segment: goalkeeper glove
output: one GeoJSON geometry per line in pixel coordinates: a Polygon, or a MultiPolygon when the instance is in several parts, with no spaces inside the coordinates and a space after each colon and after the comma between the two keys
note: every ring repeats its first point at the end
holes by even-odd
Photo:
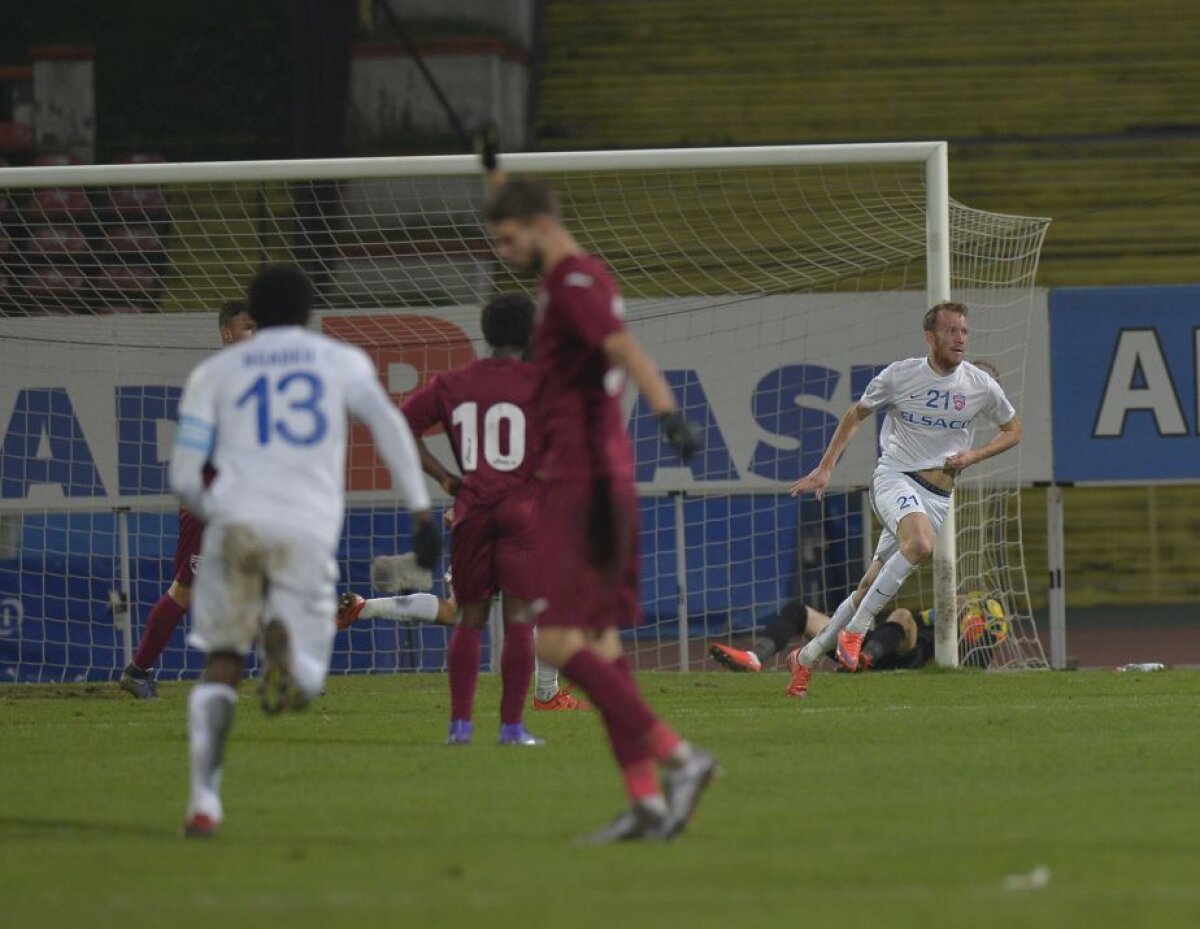
{"type": "Polygon", "coordinates": [[[474,141],[476,151],[486,172],[490,173],[496,170],[498,166],[498,158],[500,151],[500,139],[498,127],[495,122],[489,121],[476,133],[474,141]]]}
{"type": "Polygon", "coordinates": [[[662,433],[666,439],[676,450],[683,461],[688,461],[700,451],[701,445],[698,427],[693,423],[687,421],[681,412],[677,410],[659,415],[659,422],[662,433]]]}
{"type": "Polygon", "coordinates": [[[423,518],[418,518],[413,535],[413,549],[417,564],[424,569],[433,569],[439,559],[442,547],[440,532],[432,519],[426,512],[423,518]]]}

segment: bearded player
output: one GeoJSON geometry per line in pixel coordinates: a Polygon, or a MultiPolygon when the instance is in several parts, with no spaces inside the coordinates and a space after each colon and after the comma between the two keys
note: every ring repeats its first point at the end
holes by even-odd
{"type": "MultiPolygon", "coordinates": [[[[873,621],[920,563],[932,554],[935,537],[951,505],[956,474],[1019,444],[1023,433],[1020,420],[996,379],[965,359],[969,332],[967,308],[961,303],[941,302],[924,315],[923,328],[929,354],[892,363],[871,381],[861,398],[843,416],[817,468],[789,488],[792,496],[811,491],[821,500],[838,461],[862,422],[878,410],[887,410],[880,440],[882,452],[872,479],[871,503],[883,529],[870,567],[856,591],[838,606],[830,622],[830,632],[837,635],[837,658],[850,670],[857,670],[863,639],[873,621]],[[976,419],[982,417],[998,426],[998,433],[988,444],[972,450],[976,419]]],[[[799,697],[806,694],[812,669],[824,652],[818,636],[790,660],[799,697]]]]}
{"type": "MultiPolygon", "coordinates": [[[[138,699],[152,699],[157,697],[157,686],[151,670],[165,649],[180,621],[191,605],[191,590],[201,546],[203,523],[184,507],[180,507],[178,513],[179,528],[174,558],[174,579],[168,590],[152,608],[147,618],[146,626],[130,664],[124,670],[119,681],[119,687],[138,699]]],[[[229,300],[224,303],[218,315],[220,342],[223,347],[251,338],[256,328],[243,300],[229,300]]]]}
{"type": "Polygon", "coordinates": [[[607,827],[583,841],[597,844],[625,840],[669,839],[683,830],[717,767],[714,756],[694,748],[652,712],[641,695],[623,651],[618,629],[638,622],[638,504],[634,485],[632,446],[624,425],[620,400],[626,374],[632,378],[658,416],[666,439],[686,458],[698,451],[698,438],[680,413],[662,374],[622,323],[623,302],[604,262],[585,253],[561,223],[557,199],[547,187],[530,179],[511,179],[495,187],[484,210],[498,257],[515,269],[540,274],[533,356],[542,377],[535,420],[542,452],[537,544],[542,569],[537,642],[539,656],[580,686],[600,710],[631,804],[607,827]]]}

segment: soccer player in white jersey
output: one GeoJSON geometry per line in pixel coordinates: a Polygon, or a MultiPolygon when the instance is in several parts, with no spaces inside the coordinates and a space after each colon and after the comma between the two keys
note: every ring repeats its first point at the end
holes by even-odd
{"type": "Polygon", "coordinates": [[[322,691],[335,633],[336,550],[343,523],[347,413],[366,423],[397,488],[414,514],[414,550],[419,564],[431,568],[440,553],[440,535],[429,513],[430,503],[410,429],[381,386],[373,364],[362,350],[306,330],[314,293],[309,279],[294,265],[265,266],[254,277],[248,289],[249,313],[259,328],[255,336],[204,361],[191,372],[180,403],[180,426],[170,468],[171,486],[184,505],[207,523],[194,591],[194,628],[189,641],[207,654],[206,670],[189,697],[191,792],[184,834],[202,837],[213,834],[223,818],[220,790],[224,752],[246,655],[258,639],[263,653],[261,699],[268,714],[302,706],[322,691]],[[206,489],[202,471],[211,460],[217,476],[206,489]]]}
{"type": "Polygon", "coordinates": [[[793,496],[812,490],[820,500],[832,477],[834,467],[863,421],[882,408],[887,412],[881,435],[881,455],[872,479],[871,502],[883,530],[870,567],[857,589],[838,607],[826,629],[803,648],[788,655],[793,678],[789,694],[805,696],[812,668],[837,638],[838,659],[851,670],[856,670],[864,637],[877,613],[894,597],[910,574],[933,551],[934,539],[952,503],[953,483],[958,472],[1016,446],[1022,438],[1022,423],[994,377],[965,360],[969,331],[966,306],[948,301],[937,304],[925,314],[923,327],[929,355],[894,362],[873,379],[859,400],[843,416],[817,468],[791,486],[793,496]],[[1000,430],[988,444],[973,450],[975,420],[982,415],[1000,430]]]}

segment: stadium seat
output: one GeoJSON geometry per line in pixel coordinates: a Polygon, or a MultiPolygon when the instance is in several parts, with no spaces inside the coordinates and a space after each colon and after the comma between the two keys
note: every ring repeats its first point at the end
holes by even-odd
{"type": "MultiPolygon", "coordinates": [[[[35,133],[33,127],[22,123],[3,121],[0,124],[0,150],[17,155],[31,152],[35,144],[35,133]]],[[[9,163],[5,159],[4,164],[9,163]]]]}
{"type": "Polygon", "coordinates": [[[127,299],[152,302],[161,285],[160,274],[148,264],[116,264],[101,269],[96,278],[95,285],[97,290],[105,300],[112,301],[116,295],[127,299]]]}
{"type": "MultiPolygon", "coordinates": [[[[164,219],[167,211],[165,198],[160,188],[153,186],[115,187],[108,192],[109,204],[118,217],[136,222],[164,219]]],[[[155,154],[136,153],[122,156],[116,160],[121,164],[144,164],[163,163],[167,159],[155,154]]]]}
{"type": "Polygon", "coordinates": [[[153,227],[144,224],[119,226],[109,231],[107,241],[108,248],[112,253],[125,259],[162,253],[163,244],[153,227]]]}
{"type": "Polygon", "coordinates": [[[69,257],[77,262],[89,252],[88,243],[82,231],[75,224],[37,225],[29,244],[29,249],[33,255],[48,257],[69,257]]]}
{"type": "Polygon", "coordinates": [[[82,301],[87,295],[87,277],[81,269],[72,265],[50,264],[32,268],[25,282],[26,290],[38,307],[48,310],[60,309],[66,312],[80,309],[82,301]]]}
{"type": "Polygon", "coordinates": [[[65,216],[75,218],[83,218],[89,210],[89,201],[85,190],[76,188],[46,188],[36,190],[31,198],[31,207],[34,212],[49,217],[65,216]]]}
{"type": "MultiPolygon", "coordinates": [[[[30,200],[30,207],[33,212],[49,218],[68,217],[82,220],[90,211],[90,202],[85,190],[81,188],[38,188],[33,193],[30,200]]],[[[62,166],[78,164],[79,160],[71,155],[39,155],[34,162],[35,166],[62,166]]]]}

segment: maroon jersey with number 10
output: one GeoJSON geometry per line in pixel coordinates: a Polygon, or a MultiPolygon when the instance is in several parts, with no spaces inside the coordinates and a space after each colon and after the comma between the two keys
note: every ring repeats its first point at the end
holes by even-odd
{"type": "Polygon", "coordinates": [[[446,430],[464,480],[455,500],[451,553],[454,591],[460,604],[485,602],[499,590],[512,597],[533,600],[538,594],[535,546],[536,501],[531,480],[539,459],[538,432],[531,419],[540,377],[534,365],[512,358],[481,359],[437,377],[407,399],[401,408],[415,434],[421,435],[440,422],[446,430]]]}
{"type": "Polygon", "coordinates": [[[538,431],[532,422],[538,385],[538,371],[532,364],[515,358],[483,358],[436,377],[406,399],[401,409],[415,435],[421,435],[439,423],[444,427],[464,481],[455,502],[455,512],[493,505],[514,489],[524,485],[536,469],[538,456],[538,431]]]}

